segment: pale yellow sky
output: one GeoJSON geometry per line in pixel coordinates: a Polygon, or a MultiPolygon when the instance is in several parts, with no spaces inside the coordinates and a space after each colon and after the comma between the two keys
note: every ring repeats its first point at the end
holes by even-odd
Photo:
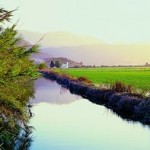
{"type": "Polygon", "coordinates": [[[149,12],[150,4],[150,0],[37,0],[4,0],[0,0],[0,7],[3,7],[7,9],[14,9],[18,7],[20,9],[14,13],[13,22],[20,19],[19,24],[19,29],[21,29],[39,32],[62,31],[67,31],[75,33],[82,35],[88,35],[93,36],[98,38],[102,41],[110,43],[150,43],[150,10],[149,12]]]}

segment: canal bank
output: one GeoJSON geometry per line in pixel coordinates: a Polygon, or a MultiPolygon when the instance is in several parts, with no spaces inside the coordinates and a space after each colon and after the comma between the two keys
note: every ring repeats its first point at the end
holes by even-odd
{"type": "Polygon", "coordinates": [[[74,93],[79,95],[89,100],[94,103],[101,105],[103,105],[111,110],[123,118],[129,120],[138,121],[144,124],[150,124],[150,99],[142,97],[143,96],[129,93],[119,93],[112,90],[103,89],[99,89],[91,85],[85,84],[84,83],[77,80],[72,80],[67,76],[62,76],[56,73],[49,70],[40,70],[40,71],[44,77],[49,79],[57,81],[57,83],[58,83],[70,90],[71,93],[74,93]]]}

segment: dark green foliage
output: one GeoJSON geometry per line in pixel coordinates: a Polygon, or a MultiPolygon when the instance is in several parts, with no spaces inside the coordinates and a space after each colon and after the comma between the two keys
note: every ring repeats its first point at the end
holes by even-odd
{"type": "Polygon", "coordinates": [[[55,67],[60,68],[62,64],[63,63],[59,60],[56,60],[55,65],[55,67]]]}
{"type": "MultiPolygon", "coordinates": [[[[14,149],[14,147],[18,138],[20,131],[24,130],[26,132],[28,120],[30,119],[29,110],[27,107],[29,97],[33,96],[34,91],[33,88],[33,79],[37,78],[38,74],[37,71],[37,67],[30,59],[30,54],[34,53],[38,51],[38,44],[31,47],[27,47],[20,44],[22,39],[18,34],[16,28],[15,30],[16,25],[12,25],[14,26],[5,28],[1,25],[0,40],[0,149],[14,149]]],[[[9,21],[13,11],[7,11],[3,9],[0,9],[0,22],[3,26],[4,21],[9,21]]],[[[30,140],[25,140],[28,141],[30,140]]]]}
{"type": "Polygon", "coordinates": [[[18,36],[17,32],[15,29],[15,25],[13,25],[13,26],[2,31],[2,32],[0,35],[0,74],[0,79],[8,77],[10,78],[20,76],[27,76],[35,78],[37,73],[36,72],[36,67],[30,59],[30,54],[37,51],[38,46],[36,46],[36,45],[30,48],[26,48],[25,46],[20,46],[19,43],[21,40],[20,36],[18,36]]]}
{"type": "Polygon", "coordinates": [[[56,67],[55,66],[55,65],[54,61],[51,61],[50,64],[50,68],[56,67]]]}

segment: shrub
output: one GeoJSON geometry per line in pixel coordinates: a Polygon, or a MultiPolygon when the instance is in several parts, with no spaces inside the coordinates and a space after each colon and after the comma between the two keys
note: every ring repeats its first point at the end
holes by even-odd
{"type": "Polygon", "coordinates": [[[82,82],[86,84],[92,84],[92,81],[85,77],[79,77],[78,76],[77,81],[82,82]]]}
{"type": "Polygon", "coordinates": [[[60,68],[61,68],[62,64],[61,60],[56,60],[55,63],[55,67],[60,68]]]}
{"type": "Polygon", "coordinates": [[[50,68],[56,67],[55,66],[55,65],[54,61],[51,61],[50,64],[50,68]]]}
{"type": "Polygon", "coordinates": [[[134,118],[143,122],[144,123],[148,123],[149,125],[150,121],[150,100],[147,99],[147,100],[142,99],[140,103],[138,104],[140,105],[136,105],[134,113],[134,118]]]}
{"type": "Polygon", "coordinates": [[[134,112],[134,110],[135,106],[139,104],[141,101],[136,99],[130,98],[132,97],[125,96],[121,96],[120,100],[117,104],[117,110],[119,113],[120,114],[127,117],[127,118],[131,118],[134,112]]]}
{"type": "Polygon", "coordinates": [[[134,88],[130,85],[126,85],[123,83],[118,81],[114,83],[111,87],[111,89],[117,92],[125,92],[132,93],[133,89],[134,88]]]}
{"type": "Polygon", "coordinates": [[[46,63],[40,63],[39,65],[38,63],[38,68],[41,69],[47,68],[47,67],[46,63]]]}

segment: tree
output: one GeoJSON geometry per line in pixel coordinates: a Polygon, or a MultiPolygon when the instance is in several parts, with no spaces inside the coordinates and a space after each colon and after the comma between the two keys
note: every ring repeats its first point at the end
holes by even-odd
{"type": "Polygon", "coordinates": [[[9,21],[13,11],[7,11],[1,8],[0,9],[0,149],[14,149],[14,146],[16,142],[17,144],[16,140],[19,135],[20,129],[24,130],[23,129],[23,124],[25,128],[28,127],[27,124],[29,117],[27,106],[28,102],[30,96],[33,96],[33,87],[32,80],[38,77],[37,67],[30,58],[30,54],[34,53],[38,51],[38,45],[28,46],[30,47],[22,46],[18,43],[20,43],[22,39],[15,28],[16,26],[17,25],[13,25],[10,27],[4,27],[4,21],[9,21]]]}
{"type": "Polygon", "coordinates": [[[2,8],[0,8],[0,22],[9,21],[10,21],[10,17],[12,16],[12,12],[16,10],[8,11],[2,8]]]}
{"type": "Polygon", "coordinates": [[[38,66],[39,69],[43,69],[47,68],[47,67],[46,63],[42,63],[38,64],[38,66]]]}
{"type": "Polygon", "coordinates": [[[55,66],[55,65],[54,61],[51,61],[50,64],[50,68],[56,67],[55,66]]]}
{"type": "Polygon", "coordinates": [[[55,65],[55,67],[59,68],[63,65],[62,64],[61,60],[56,60],[55,65]]]}

